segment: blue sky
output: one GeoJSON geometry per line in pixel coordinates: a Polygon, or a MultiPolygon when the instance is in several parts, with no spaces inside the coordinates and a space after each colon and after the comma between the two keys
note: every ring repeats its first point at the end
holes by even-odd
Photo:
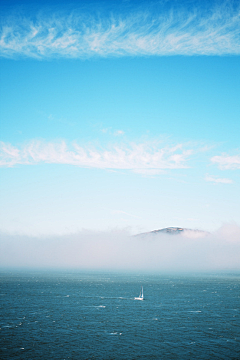
{"type": "Polygon", "coordinates": [[[1,231],[25,234],[59,234],[74,233],[83,229],[102,230],[129,228],[134,233],[170,226],[177,226],[213,230],[228,222],[240,223],[239,203],[240,157],[240,81],[239,4],[233,1],[201,2],[193,1],[177,2],[171,1],[149,2],[120,1],[76,2],[66,5],[62,2],[2,1],[1,32],[0,37],[1,65],[1,231]]]}

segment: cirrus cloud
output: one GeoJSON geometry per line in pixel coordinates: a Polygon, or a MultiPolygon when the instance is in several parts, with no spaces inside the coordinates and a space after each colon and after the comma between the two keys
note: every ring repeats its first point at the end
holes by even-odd
{"type": "Polygon", "coordinates": [[[73,165],[85,168],[114,169],[131,170],[139,173],[148,171],[156,173],[161,170],[170,169],[180,169],[188,167],[187,162],[192,153],[192,149],[185,149],[183,145],[159,147],[159,145],[154,143],[132,143],[120,146],[113,146],[106,149],[101,149],[95,148],[89,145],[84,147],[74,142],[68,146],[65,141],[57,142],[46,142],[38,140],[33,140],[27,144],[18,147],[2,142],[0,144],[0,166],[11,167],[18,164],[23,164],[28,165],[40,163],[59,164],[66,164],[73,165]]]}
{"type": "Polygon", "coordinates": [[[230,169],[234,170],[235,169],[240,169],[240,155],[236,155],[232,156],[225,154],[223,154],[219,156],[215,156],[211,158],[211,162],[217,164],[221,170],[230,169]]]}
{"type": "Polygon", "coordinates": [[[209,182],[219,183],[226,184],[231,184],[234,182],[230,179],[226,178],[218,178],[214,176],[208,175],[206,175],[205,180],[209,182]]]}
{"type": "Polygon", "coordinates": [[[238,6],[234,11],[231,6],[222,5],[211,9],[206,13],[197,9],[191,11],[187,10],[181,11],[177,9],[154,13],[146,12],[129,12],[128,16],[124,14],[112,15],[108,17],[99,15],[95,17],[78,10],[73,13],[64,15],[54,14],[37,16],[34,20],[28,17],[10,18],[3,18],[0,36],[0,50],[3,57],[13,58],[21,56],[40,59],[61,57],[66,58],[87,58],[95,56],[101,57],[116,56],[139,56],[190,55],[209,55],[240,54],[239,34],[240,30],[240,10],[238,6]]]}

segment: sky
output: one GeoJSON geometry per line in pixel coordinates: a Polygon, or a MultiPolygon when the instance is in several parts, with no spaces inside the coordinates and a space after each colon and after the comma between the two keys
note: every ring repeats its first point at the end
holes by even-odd
{"type": "Polygon", "coordinates": [[[0,231],[4,238],[20,236],[46,237],[57,236],[61,238],[86,231],[103,233],[124,231],[135,234],[171,226],[177,226],[214,232],[225,226],[240,227],[240,6],[238,1],[77,1],[67,4],[63,1],[9,1],[1,0],[0,52],[1,100],[0,148],[1,196],[0,231]]]}

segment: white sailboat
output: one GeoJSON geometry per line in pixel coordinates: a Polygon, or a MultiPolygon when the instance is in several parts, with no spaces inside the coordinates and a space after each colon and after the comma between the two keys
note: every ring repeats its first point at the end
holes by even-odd
{"type": "Polygon", "coordinates": [[[141,289],[139,297],[135,297],[134,300],[144,300],[143,289],[143,287],[141,287],[141,289]]]}

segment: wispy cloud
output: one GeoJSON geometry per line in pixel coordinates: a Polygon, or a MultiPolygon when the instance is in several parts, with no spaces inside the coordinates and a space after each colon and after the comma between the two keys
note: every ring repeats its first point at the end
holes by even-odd
{"type": "Polygon", "coordinates": [[[226,178],[218,178],[214,176],[210,175],[206,175],[205,180],[209,182],[219,183],[226,184],[231,184],[234,182],[230,179],[226,178]]]}
{"type": "Polygon", "coordinates": [[[124,131],[122,130],[119,130],[115,131],[114,135],[116,136],[123,135],[124,135],[124,131]]]}
{"type": "Polygon", "coordinates": [[[104,128],[100,129],[100,132],[104,134],[107,134],[115,136],[121,136],[125,134],[126,133],[122,130],[118,129],[119,130],[114,130],[110,127],[108,128],[104,128]]]}
{"type": "Polygon", "coordinates": [[[223,154],[219,156],[215,156],[211,158],[211,162],[216,164],[220,167],[219,168],[223,170],[228,169],[240,169],[240,155],[236,155],[232,156],[225,154],[223,154]]]}
{"type": "Polygon", "coordinates": [[[129,213],[121,210],[113,210],[111,211],[115,214],[121,214],[125,215],[129,217],[137,218],[141,218],[140,217],[129,213]]]}
{"type": "Polygon", "coordinates": [[[153,171],[167,169],[180,169],[188,167],[187,162],[192,152],[192,149],[187,149],[181,144],[173,147],[160,147],[159,144],[151,143],[130,143],[126,145],[119,146],[112,146],[107,149],[101,149],[95,148],[89,145],[84,147],[74,142],[68,146],[65,141],[59,142],[47,142],[36,140],[31,141],[31,142],[20,147],[16,147],[2,142],[0,144],[0,165],[10,167],[19,164],[35,164],[39,163],[68,164],[88,168],[111,169],[120,169],[131,170],[137,172],[148,170],[153,171]]]}
{"type": "Polygon", "coordinates": [[[70,58],[83,58],[95,56],[105,57],[110,56],[130,56],[155,55],[159,56],[170,55],[207,55],[240,54],[240,43],[239,39],[240,25],[240,7],[234,10],[229,6],[223,5],[209,10],[208,13],[199,10],[191,11],[187,10],[183,11],[175,9],[156,14],[143,12],[113,15],[108,17],[99,15],[95,17],[79,11],[65,16],[56,13],[50,16],[38,16],[37,20],[26,18],[3,19],[1,28],[0,47],[2,56],[11,58],[22,56],[41,59],[61,57],[70,58]]]}

